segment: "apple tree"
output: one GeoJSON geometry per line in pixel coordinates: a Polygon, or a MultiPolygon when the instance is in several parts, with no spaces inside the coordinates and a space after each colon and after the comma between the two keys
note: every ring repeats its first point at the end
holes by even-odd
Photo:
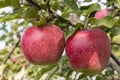
{"type": "Polygon", "coordinates": [[[120,78],[120,20],[120,0],[63,0],[0,0],[0,80],[119,80],[120,78]]]}

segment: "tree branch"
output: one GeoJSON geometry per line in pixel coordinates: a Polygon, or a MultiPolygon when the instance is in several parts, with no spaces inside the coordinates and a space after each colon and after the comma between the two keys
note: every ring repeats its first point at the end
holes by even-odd
{"type": "Polygon", "coordinates": [[[120,75],[120,62],[118,58],[117,60],[117,58],[111,51],[111,57],[110,57],[108,65],[113,69],[119,73],[120,75]]]}
{"type": "MultiPolygon", "coordinates": [[[[60,18],[69,22],[67,23],[72,26],[74,26],[74,24],[73,24],[68,20],[58,15],[54,10],[50,8],[50,0],[48,0],[47,3],[48,10],[51,15],[51,16],[47,18],[47,20],[48,22],[56,18],[60,18]]],[[[41,10],[41,9],[40,5],[39,5],[33,1],[31,0],[25,0],[28,2],[39,10],[41,10]]]]}
{"type": "Polygon", "coordinates": [[[110,44],[115,45],[116,45],[120,46],[120,44],[118,43],[113,42],[110,44]]]}
{"type": "Polygon", "coordinates": [[[49,12],[51,12],[50,9],[50,0],[47,0],[47,7],[49,12]]]}
{"type": "Polygon", "coordinates": [[[111,52],[111,56],[114,61],[120,66],[120,62],[118,58],[112,53],[111,52]]]}
{"type": "Polygon", "coordinates": [[[41,10],[41,9],[40,5],[39,5],[32,0],[25,0],[28,2],[39,10],[41,10]]]}
{"type": "Polygon", "coordinates": [[[15,44],[13,48],[8,54],[5,58],[2,63],[5,64],[6,64],[7,60],[9,59],[11,55],[14,51],[15,49],[18,45],[20,41],[20,37],[19,39],[15,44]]]}
{"type": "Polygon", "coordinates": [[[109,66],[113,69],[111,70],[114,70],[120,74],[120,67],[115,61],[112,57],[110,57],[108,65],[109,66]]]}
{"type": "Polygon", "coordinates": [[[68,22],[69,25],[74,26],[76,26],[70,22],[70,21],[57,14],[53,9],[50,9],[51,15],[52,13],[53,18],[60,18],[68,22]]]}

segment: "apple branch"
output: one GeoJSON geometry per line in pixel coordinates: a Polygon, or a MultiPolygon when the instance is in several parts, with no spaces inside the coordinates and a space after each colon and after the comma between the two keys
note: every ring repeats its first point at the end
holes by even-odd
{"type": "Polygon", "coordinates": [[[19,40],[14,44],[13,48],[8,54],[5,58],[2,63],[5,64],[6,64],[7,61],[10,57],[13,52],[14,52],[20,41],[20,37],[19,40]]]}
{"type": "Polygon", "coordinates": [[[50,11],[50,0],[47,0],[47,5],[49,13],[50,11]]]}
{"type": "MultiPolygon", "coordinates": [[[[112,53],[111,52],[111,57],[120,67],[120,62],[118,58],[112,53]]],[[[115,45],[116,45],[120,46],[120,44],[118,43],[113,42],[110,44],[115,45]]]]}
{"type": "Polygon", "coordinates": [[[112,53],[111,52],[111,56],[114,61],[120,66],[120,62],[118,58],[112,53]]]}
{"type": "Polygon", "coordinates": [[[74,24],[73,24],[68,20],[59,15],[52,9],[51,10],[50,4],[50,0],[48,0],[47,3],[48,10],[51,15],[47,20],[48,21],[50,21],[56,18],[60,18],[68,22],[69,25],[74,26],[74,24]]]}
{"type": "Polygon", "coordinates": [[[120,46],[120,44],[118,43],[113,42],[110,44],[115,45],[116,45],[120,46]]]}
{"type": "Polygon", "coordinates": [[[32,0],[25,0],[28,2],[39,10],[41,10],[41,9],[40,5],[39,5],[32,0]]]}
{"type": "MultiPolygon", "coordinates": [[[[57,14],[54,10],[50,8],[50,3],[49,5],[50,1],[51,0],[48,0],[47,3],[48,10],[51,15],[51,16],[47,18],[47,20],[48,22],[56,18],[60,18],[67,21],[69,25],[74,26],[74,24],[73,24],[68,20],[57,14]]],[[[32,0],[25,0],[28,2],[39,10],[41,10],[41,9],[40,5],[39,5],[32,0]]]]}
{"type": "Polygon", "coordinates": [[[109,66],[120,74],[120,63],[119,58],[118,60],[112,52],[111,55],[111,56],[109,60],[109,65],[108,63],[109,66]]]}
{"type": "Polygon", "coordinates": [[[83,29],[86,29],[87,28],[88,18],[89,20],[89,15],[87,15],[84,20],[84,24],[83,29]]]}

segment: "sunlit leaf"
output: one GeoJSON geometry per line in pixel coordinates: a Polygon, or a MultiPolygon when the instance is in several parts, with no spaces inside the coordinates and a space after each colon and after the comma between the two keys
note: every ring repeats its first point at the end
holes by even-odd
{"type": "Polygon", "coordinates": [[[109,28],[112,28],[115,24],[116,23],[119,21],[113,17],[109,16],[107,16],[97,21],[96,25],[98,26],[103,25],[109,28]]]}
{"type": "Polygon", "coordinates": [[[117,0],[117,2],[120,9],[120,0],[117,0]]]}
{"type": "Polygon", "coordinates": [[[77,4],[75,0],[63,0],[63,3],[69,7],[75,12],[78,14],[80,13],[80,9],[79,9],[77,4]]]}
{"type": "Polygon", "coordinates": [[[48,75],[45,80],[49,80],[52,75],[57,71],[58,67],[58,66],[54,68],[48,73],[48,75]]]}
{"type": "Polygon", "coordinates": [[[9,0],[0,0],[0,8],[7,7],[7,6],[11,6],[11,1],[9,0]]]}
{"type": "Polygon", "coordinates": [[[18,19],[22,18],[22,11],[17,12],[19,13],[10,13],[6,14],[1,17],[0,18],[0,22],[4,22],[12,20],[18,19]]]}
{"type": "Polygon", "coordinates": [[[16,8],[20,8],[20,1],[18,0],[11,0],[11,5],[16,8]]]}
{"type": "Polygon", "coordinates": [[[91,2],[93,0],[86,0],[83,2],[91,2]]]}
{"type": "Polygon", "coordinates": [[[100,5],[96,3],[91,5],[90,6],[87,11],[86,13],[86,17],[87,16],[91,13],[95,11],[100,9],[100,5]]]}
{"type": "Polygon", "coordinates": [[[66,76],[66,79],[69,80],[70,75],[72,75],[73,71],[71,70],[69,70],[66,76]]]}
{"type": "Polygon", "coordinates": [[[32,7],[28,7],[24,12],[23,16],[25,19],[29,19],[32,18],[30,19],[35,18],[39,18],[37,9],[36,9],[32,7]]]}

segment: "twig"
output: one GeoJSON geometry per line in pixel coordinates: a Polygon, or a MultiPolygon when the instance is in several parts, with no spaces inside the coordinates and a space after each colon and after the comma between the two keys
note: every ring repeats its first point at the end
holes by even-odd
{"type": "Polygon", "coordinates": [[[51,12],[50,9],[50,0],[47,0],[47,7],[49,12],[51,12]]]}
{"type": "Polygon", "coordinates": [[[13,48],[8,54],[5,58],[2,63],[5,64],[10,57],[12,53],[13,53],[15,49],[18,45],[20,41],[20,37],[19,39],[15,44],[13,48]]]}
{"type": "Polygon", "coordinates": [[[110,57],[109,62],[109,64],[108,65],[112,68],[110,69],[117,71],[120,75],[120,67],[115,61],[112,57],[110,57]]]}
{"type": "Polygon", "coordinates": [[[120,44],[118,43],[113,42],[110,44],[115,45],[116,45],[120,46],[120,44]]]}
{"type": "Polygon", "coordinates": [[[49,10],[52,12],[52,13],[55,19],[56,18],[60,18],[68,22],[69,25],[74,26],[76,25],[73,24],[68,20],[59,15],[52,9],[49,10]]]}
{"type": "Polygon", "coordinates": [[[56,18],[60,18],[68,22],[69,25],[74,26],[71,22],[61,16],[58,15],[54,10],[50,8],[50,0],[47,0],[47,4],[48,10],[51,15],[47,20],[48,21],[50,21],[56,18]]]}
{"type": "Polygon", "coordinates": [[[39,10],[41,10],[41,9],[40,5],[39,5],[32,0],[25,0],[28,2],[39,10]]]}
{"type": "Polygon", "coordinates": [[[85,17],[83,29],[86,29],[87,28],[88,18],[89,20],[89,15],[88,15],[85,17]]]}
{"type": "MultiPolygon", "coordinates": [[[[47,3],[48,10],[49,12],[52,16],[51,15],[48,19],[47,17],[47,21],[50,21],[56,18],[60,18],[69,22],[67,23],[72,26],[74,26],[74,24],[73,24],[68,20],[58,15],[54,10],[50,8],[50,3],[49,5],[50,1],[51,0],[48,0],[47,3]]],[[[32,5],[35,7],[39,10],[41,10],[41,9],[40,5],[39,5],[33,1],[31,0],[25,0],[27,1],[32,5]]]]}
{"type": "Polygon", "coordinates": [[[120,63],[119,59],[117,59],[115,55],[112,53],[111,52],[111,56],[114,61],[120,66],[120,63]]]}

